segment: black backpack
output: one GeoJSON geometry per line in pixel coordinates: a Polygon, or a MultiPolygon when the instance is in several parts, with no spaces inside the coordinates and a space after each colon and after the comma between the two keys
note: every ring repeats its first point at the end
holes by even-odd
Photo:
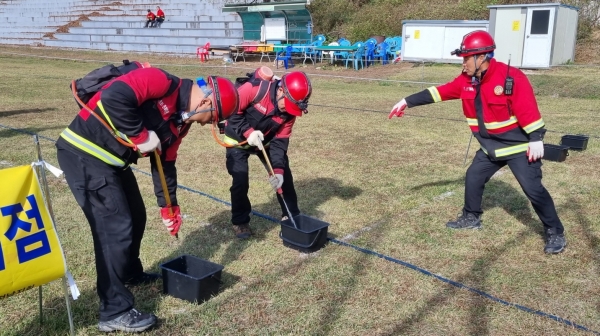
{"type": "MultiPolygon", "coordinates": [[[[113,79],[143,67],[139,62],[131,62],[128,60],[123,60],[123,65],[117,66],[110,64],[94,70],[83,77],[72,82],[70,86],[73,92],[73,85],[75,85],[75,92],[78,98],[85,104],[105,85],[113,79]]],[[[75,99],[80,108],[84,107],[75,99]]]]}

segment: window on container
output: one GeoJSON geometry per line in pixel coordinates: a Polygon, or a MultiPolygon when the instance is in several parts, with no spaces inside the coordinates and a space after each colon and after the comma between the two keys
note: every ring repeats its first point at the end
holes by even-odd
{"type": "Polygon", "coordinates": [[[550,14],[550,10],[533,10],[532,13],[532,21],[530,30],[530,34],[535,35],[544,35],[548,34],[549,26],[550,14]]]}

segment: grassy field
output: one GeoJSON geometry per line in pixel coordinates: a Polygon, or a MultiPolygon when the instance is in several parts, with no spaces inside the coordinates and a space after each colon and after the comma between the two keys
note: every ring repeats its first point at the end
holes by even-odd
{"type": "MultiPolygon", "coordinates": [[[[430,85],[402,81],[440,83],[450,80],[461,70],[451,65],[398,64],[359,71],[317,65],[299,69],[311,74],[314,90],[309,114],[299,119],[294,129],[289,154],[302,211],[330,223],[328,236],[410,264],[504,300],[565,319],[600,332],[600,291],[597,280],[600,267],[600,177],[599,112],[600,68],[561,67],[550,70],[529,72],[547,128],[546,143],[558,143],[563,132],[593,135],[585,152],[572,152],[564,163],[544,161],[544,184],[551,193],[564,224],[569,245],[564,254],[549,256],[543,253],[542,226],[511,172],[503,168],[487,185],[484,201],[483,231],[451,232],[443,224],[456,216],[462,206],[465,168],[463,162],[470,134],[457,101],[410,109],[404,118],[387,121],[387,113],[398,100],[430,85]]],[[[197,193],[181,190],[177,194],[186,217],[178,241],[169,236],[161,223],[149,176],[138,172],[137,178],[147,206],[148,223],[141,256],[147,271],[159,271],[159,264],[186,253],[224,265],[223,292],[198,306],[162,294],[161,284],[134,288],[138,309],[158,314],[160,325],[145,335],[583,335],[590,334],[547,317],[519,310],[393,262],[332,242],[315,254],[303,254],[282,246],[278,224],[254,215],[251,225],[257,235],[243,242],[232,236],[229,206],[197,193]]],[[[181,77],[223,75],[232,79],[259,65],[244,62],[224,69],[219,62],[201,66],[192,59],[24,48],[3,48],[0,57],[3,78],[0,92],[0,168],[32,163],[35,157],[32,137],[9,127],[55,139],[78,112],[69,90],[69,82],[106,63],[125,59],[147,60],[181,77]]],[[[88,225],[62,177],[48,177],[58,230],[69,266],[83,295],[72,304],[77,335],[98,335],[94,258],[88,225]]],[[[212,140],[209,128],[195,125],[182,145],[178,160],[179,184],[228,202],[230,179],[225,169],[225,151],[212,140]]],[[[44,287],[44,325],[40,326],[36,289],[0,301],[0,335],[65,335],[69,328],[62,288],[57,281],[44,287]]],[[[278,218],[280,211],[258,159],[251,159],[250,197],[257,212],[278,218]]],[[[53,141],[42,140],[43,155],[48,162],[57,165],[53,141]]],[[[148,173],[150,163],[143,159],[136,168],[148,173]]],[[[468,157],[472,158],[477,147],[473,142],[468,157]]]]}

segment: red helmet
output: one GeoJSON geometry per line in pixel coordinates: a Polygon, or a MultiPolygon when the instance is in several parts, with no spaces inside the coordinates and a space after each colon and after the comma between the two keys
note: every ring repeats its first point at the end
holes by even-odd
{"type": "Polygon", "coordinates": [[[488,32],[481,30],[477,30],[464,35],[460,48],[455,50],[451,52],[451,55],[455,55],[459,57],[463,57],[485,53],[491,52],[496,49],[495,43],[492,37],[488,32]]]}
{"type": "Polygon", "coordinates": [[[284,95],[285,108],[288,113],[295,116],[302,116],[302,112],[307,113],[308,101],[312,92],[311,82],[305,73],[300,71],[295,71],[284,75],[281,80],[281,85],[284,95]]]}
{"type": "Polygon", "coordinates": [[[214,107],[216,112],[214,115],[214,121],[219,122],[226,119],[234,113],[238,111],[239,107],[239,95],[233,83],[228,78],[213,76],[208,77],[208,85],[212,90],[213,101],[215,105],[214,107]]]}

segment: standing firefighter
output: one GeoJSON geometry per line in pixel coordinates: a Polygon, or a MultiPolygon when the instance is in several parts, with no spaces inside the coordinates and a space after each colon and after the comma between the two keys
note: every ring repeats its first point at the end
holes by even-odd
{"type": "Polygon", "coordinates": [[[541,159],[544,153],[543,138],[545,131],[544,124],[537,105],[533,90],[526,76],[519,70],[497,61],[493,58],[495,43],[491,35],[484,31],[474,31],[464,36],[460,49],[456,49],[452,54],[463,58],[463,73],[451,82],[437,87],[431,87],[421,92],[406,97],[393,107],[388,118],[403,116],[405,108],[454,99],[461,99],[464,113],[473,134],[479,142],[481,147],[467,171],[465,186],[465,202],[462,214],[454,221],[448,222],[446,226],[453,229],[464,229],[481,228],[482,200],[485,185],[500,168],[508,165],[530,201],[544,226],[546,243],[544,253],[561,253],[566,246],[563,226],[558,216],[551,196],[542,184],[541,159]]]}
{"type": "MultiPolygon", "coordinates": [[[[229,173],[232,177],[232,185],[230,189],[232,209],[232,222],[236,236],[241,239],[249,237],[252,233],[249,225],[251,209],[251,204],[247,194],[249,189],[249,176],[248,159],[251,154],[260,154],[265,147],[275,175],[269,177],[269,181],[275,190],[281,189],[282,193],[277,195],[282,211],[282,221],[290,216],[298,216],[300,212],[287,153],[289,141],[296,118],[307,112],[308,100],[312,92],[311,83],[305,73],[297,71],[285,74],[281,79],[277,79],[269,68],[261,67],[238,88],[240,99],[239,111],[228,119],[225,128],[225,143],[231,146],[226,151],[226,165],[229,173]],[[285,199],[291,213],[288,213],[284,204],[285,199]]],[[[262,155],[257,155],[264,165],[266,161],[262,155]]]]}
{"type": "MultiPolygon", "coordinates": [[[[136,285],[156,281],[161,275],[145,273],[139,258],[140,246],[146,224],[146,209],[138,186],[130,165],[136,163],[140,157],[147,156],[156,150],[161,152],[159,166],[154,155],[150,159],[155,192],[163,222],[172,235],[176,235],[182,221],[176,197],[177,179],[175,161],[182,138],[187,134],[193,121],[203,125],[224,119],[237,110],[238,96],[234,84],[224,78],[210,77],[207,87],[201,79],[197,84],[188,79],[181,79],[157,68],[138,68],[139,62],[128,63],[118,68],[118,77],[108,82],[86,102],[79,102],[83,107],[73,121],[62,133],[56,144],[58,161],[65,174],[67,182],[90,225],[94,246],[97,276],[97,292],[100,298],[100,314],[99,330],[107,332],[118,330],[129,332],[138,332],[148,329],[156,323],[156,316],[134,310],[134,297],[125,285],[136,285]],[[158,170],[161,165],[164,170],[166,184],[172,207],[167,208],[158,170]]],[[[78,90],[85,80],[91,81],[95,78],[107,78],[101,75],[91,76],[96,72],[104,73],[100,68],[73,85],[78,90]]]]}

